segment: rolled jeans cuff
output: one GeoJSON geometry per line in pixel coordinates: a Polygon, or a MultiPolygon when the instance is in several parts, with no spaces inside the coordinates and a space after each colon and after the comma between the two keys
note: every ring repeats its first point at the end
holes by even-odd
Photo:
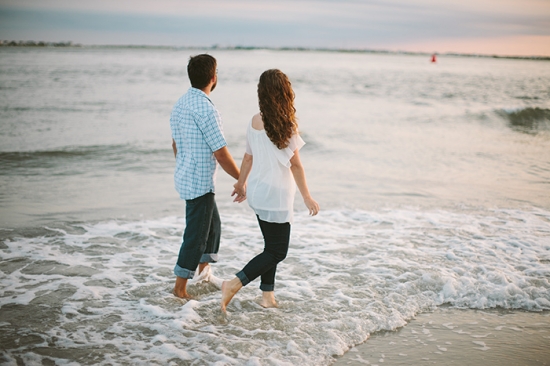
{"type": "Polygon", "coordinates": [[[193,271],[183,268],[176,264],[174,268],[174,274],[179,277],[186,279],[189,279],[194,277],[195,273],[195,271],[193,271]]]}
{"type": "Polygon", "coordinates": [[[236,275],[240,280],[243,286],[246,286],[250,281],[243,271],[241,271],[236,274],[236,275]]]}
{"type": "Polygon", "coordinates": [[[260,284],[260,290],[265,292],[269,292],[274,291],[274,284],[260,284]]]}
{"type": "Polygon", "coordinates": [[[218,260],[218,254],[216,253],[210,253],[206,254],[206,253],[202,255],[200,259],[200,263],[216,263],[218,260]]]}

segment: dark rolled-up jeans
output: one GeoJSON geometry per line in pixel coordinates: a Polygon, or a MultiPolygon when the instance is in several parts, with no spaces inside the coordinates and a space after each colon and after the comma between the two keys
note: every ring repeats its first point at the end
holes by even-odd
{"type": "Polygon", "coordinates": [[[186,225],[183,236],[183,241],[179,253],[177,263],[174,269],[174,274],[179,277],[188,279],[193,277],[199,263],[208,263],[217,262],[221,231],[221,222],[216,203],[214,197],[214,193],[208,193],[204,195],[191,200],[186,200],[186,225]]]}
{"type": "Polygon", "coordinates": [[[264,239],[264,251],[249,261],[247,265],[239,272],[235,275],[241,280],[242,285],[245,286],[258,277],[261,276],[260,290],[265,291],[273,291],[277,264],[286,258],[289,246],[290,234],[291,227],[290,223],[273,223],[262,221],[258,216],[258,220],[264,239]]]}

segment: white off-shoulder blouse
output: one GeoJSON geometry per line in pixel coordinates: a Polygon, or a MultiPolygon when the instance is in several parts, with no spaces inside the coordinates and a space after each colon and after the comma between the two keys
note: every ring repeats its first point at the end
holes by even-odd
{"type": "Polygon", "coordinates": [[[279,150],[271,141],[264,130],[257,130],[252,127],[252,120],[247,128],[247,140],[246,153],[253,156],[252,168],[249,177],[247,187],[247,198],[249,205],[255,212],[261,220],[276,223],[292,223],[293,217],[293,206],[296,189],[296,184],[290,169],[290,160],[293,156],[295,151],[300,149],[306,144],[298,134],[294,134],[291,138],[287,147],[279,150]]]}

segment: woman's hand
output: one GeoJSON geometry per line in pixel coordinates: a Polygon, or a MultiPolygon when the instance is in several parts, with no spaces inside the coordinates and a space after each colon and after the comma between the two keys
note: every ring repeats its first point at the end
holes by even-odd
{"type": "Polygon", "coordinates": [[[234,202],[242,203],[246,199],[247,179],[250,173],[252,166],[253,160],[253,156],[245,153],[242,162],[241,167],[240,174],[237,181],[234,185],[234,189],[231,195],[232,197],[236,195],[234,202]]]}
{"type": "Polygon", "coordinates": [[[246,200],[246,184],[241,184],[238,182],[234,184],[234,189],[231,195],[232,197],[236,195],[235,199],[234,197],[234,202],[236,202],[240,203],[246,200]]]}
{"type": "Polygon", "coordinates": [[[309,213],[311,216],[315,216],[319,211],[320,209],[319,205],[313,198],[309,197],[304,199],[304,202],[309,211],[309,213]]]}

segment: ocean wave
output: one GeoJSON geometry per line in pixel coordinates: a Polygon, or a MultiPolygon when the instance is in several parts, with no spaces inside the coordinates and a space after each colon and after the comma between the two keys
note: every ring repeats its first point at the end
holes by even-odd
{"type": "Polygon", "coordinates": [[[34,107],[26,106],[20,107],[22,106],[6,106],[2,108],[2,112],[14,112],[18,113],[25,112],[37,112],[41,113],[45,112],[62,113],[68,113],[77,112],[79,113],[84,112],[92,112],[93,110],[89,108],[79,108],[71,107],[67,108],[67,107],[52,106],[34,107]]]}
{"type": "Polygon", "coordinates": [[[202,362],[235,365],[245,363],[283,365],[327,365],[352,346],[362,342],[373,332],[398,329],[419,313],[444,304],[473,309],[500,308],[538,311],[550,309],[549,256],[550,212],[534,208],[530,211],[500,210],[470,213],[466,212],[402,210],[372,211],[327,211],[313,218],[297,214],[289,253],[278,269],[276,294],[281,308],[266,310],[256,303],[260,295],[257,281],[244,288],[229,305],[227,318],[219,312],[220,293],[215,284],[221,278],[230,279],[262,246],[261,235],[253,216],[235,212],[222,215],[223,236],[219,263],[212,266],[215,281],[195,283],[188,288],[195,300],[181,301],[170,294],[174,280],[172,269],[179,249],[184,221],[178,217],[128,222],[112,221],[73,224],[73,229],[51,227],[49,235],[25,236],[15,230],[9,233],[0,248],[1,292],[0,340],[11,356],[42,358],[39,345],[48,344],[48,357],[64,362],[105,365],[110,363],[157,364],[202,362]],[[17,345],[12,341],[22,337],[32,328],[35,337],[17,345]]]}
{"type": "Polygon", "coordinates": [[[172,152],[168,149],[146,148],[128,144],[122,145],[102,145],[67,147],[58,149],[34,151],[24,151],[0,152],[0,163],[4,169],[0,170],[0,175],[21,175],[25,176],[40,175],[74,175],[85,174],[97,171],[129,171],[144,171],[148,169],[154,169],[161,168],[173,161],[168,158],[172,152]]]}
{"type": "Polygon", "coordinates": [[[535,133],[544,130],[550,130],[550,109],[535,107],[526,107],[528,108],[508,109],[501,109],[496,111],[497,115],[498,115],[506,120],[511,128],[518,131],[528,133],[535,133]]]}

